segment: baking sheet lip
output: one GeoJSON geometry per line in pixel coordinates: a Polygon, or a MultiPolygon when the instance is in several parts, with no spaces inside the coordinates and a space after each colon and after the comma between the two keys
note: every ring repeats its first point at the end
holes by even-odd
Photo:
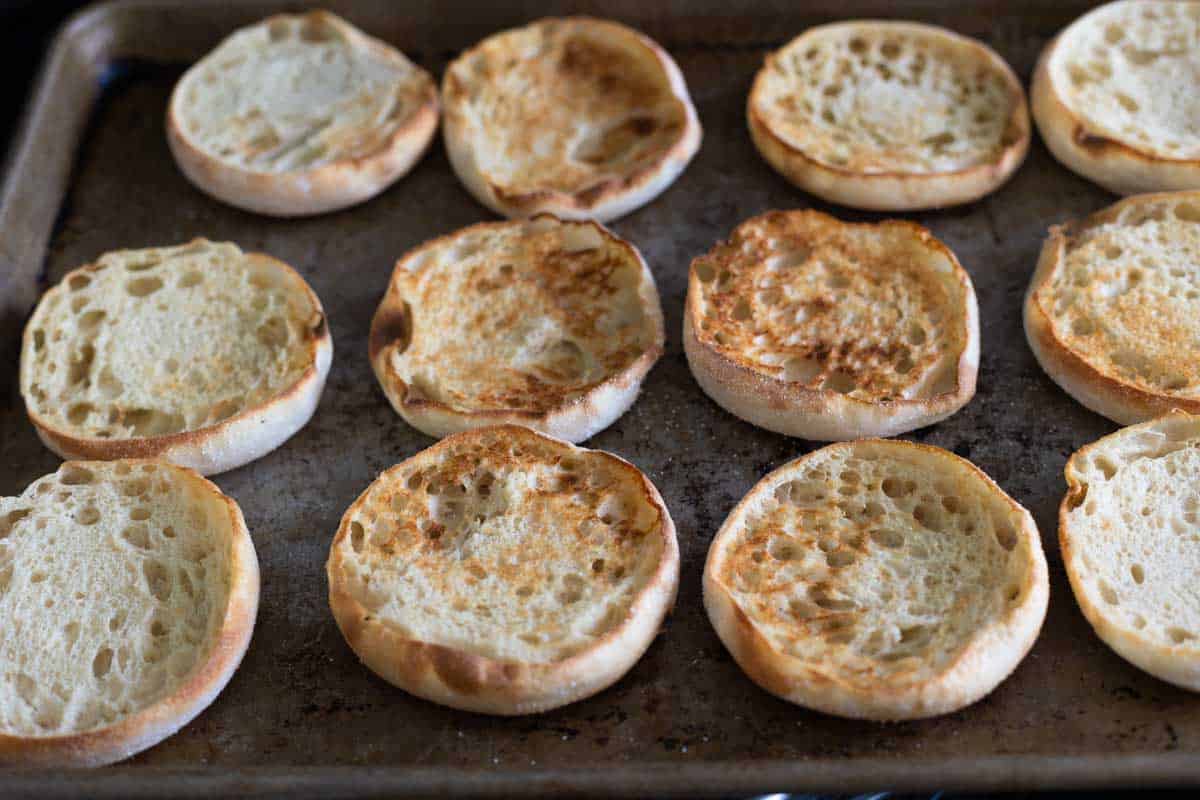
{"type": "MultiPolygon", "coordinates": [[[[14,235],[8,227],[16,196],[23,188],[18,181],[19,165],[28,159],[31,151],[36,145],[37,134],[46,123],[43,118],[47,99],[54,89],[53,82],[71,67],[66,59],[77,35],[76,22],[95,13],[99,9],[87,8],[73,14],[59,26],[39,64],[29,89],[23,100],[22,108],[2,161],[3,179],[0,183],[0,222],[5,224],[0,230],[0,269],[12,267],[21,254],[12,252],[10,239],[14,235]]],[[[57,158],[73,157],[60,151],[57,158]]]]}
{"type": "Polygon", "coordinates": [[[89,771],[9,773],[0,778],[0,796],[27,796],[35,792],[44,800],[60,796],[120,797],[145,796],[166,786],[178,797],[205,797],[230,791],[286,792],[315,797],[357,795],[433,795],[452,793],[456,796],[505,797],[530,792],[548,796],[668,796],[709,797],[784,791],[866,791],[884,787],[891,791],[949,790],[954,791],[1015,791],[1031,789],[1174,788],[1200,783],[1200,761],[1185,751],[1138,756],[1044,756],[1016,755],[935,759],[847,759],[718,761],[688,764],[661,761],[584,766],[570,769],[500,769],[387,766],[258,767],[218,770],[208,767],[167,768],[126,766],[89,771]]]}
{"type": "MultiPolygon", "coordinates": [[[[38,193],[48,191],[46,186],[23,175],[36,150],[56,138],[43,136],[45,129],[54,125],[49,107],[57,83],[74,78],[96,82],[98,65],[108,56],[103,47],[91,54],[95,58],[72,58],[85,31],[105,22],[110,10],[101,5],[87,7],[73,13],[59,25],[38,65],[0,164],[3,174],[0,180],[0,290],[14,291],[23,274],[33,272],[34,286],[40,289],[44,279],[46,250],[70,186],[81,138],[72,137],[65,147],[51,148],[51,174],[64,173],[63,186],[48,189],[57,192],[55,208],[50,219],[35,227],[33,236],[21,225],[39,204],[36,200],[38,193]]],[[[33,307],[14,309],[15,301],[0,295],[0,326],[6,334],[0,344],[0,409],[18,408],[17,379],[20,331],[33,307]],[[9,342],[9,330],[16,334],[9,342]]],[[[97,83],[86,108],[76,111],[88,118],[93,112],[101,89],[97,83]]]]}
{"type": "MultiPolygon", "coordinates": [[[[697,763],[679,759],[580,766],[576,769],[458,768],[394,765],[247,767],[222,768],[220,764],[161,767],[128,765],[87,772],[0,772],[0,797],[13,796],[147,796],[176,786],[195,796],[208,796],[221,789],[295,790],[316,795],[345,794],[350,787],[372,793],[432,793],[450,791],[501,796],[520,791],[581,795],[724,794],[797,788],[841,790],[887,787],[896,790],[927,788],[974,790],[1040,788],[1098,788],[1200,785],[1200,760],[1189,752],[1138,754],[969,756],[912,760],[868,758],[728,760],[697,763]]],[[[84,48],[81,39],[110,22],[114,13],[160,12],[187,5],[179,0],[111,0],[77,11],[60,26],[40,64],[4,161],[0,198],[7,207],[19,187],[14,185],[17,166],[37,143],[38,131],[50,121],[41,116],[47,99],[56,90],[50,78],[78,69],[97,82],[122,55],[118,42],[101,38],[96,48],[84,48]]],[[[0,270],[8,267],[10,232],[0,230],[0,270]]],[[[55,156],[75,163],[81,137],[55,156]]],[[[85,113],[91,116],[102,93],[98,89],[85,113]]],[[[3,209],[0,219],[8,219],[11,209],[3,209]]],[[[46,242],[33,243],[44,251],[46,242]]],[[[58,196],[60,208],[66,192],[58,196]]]]}

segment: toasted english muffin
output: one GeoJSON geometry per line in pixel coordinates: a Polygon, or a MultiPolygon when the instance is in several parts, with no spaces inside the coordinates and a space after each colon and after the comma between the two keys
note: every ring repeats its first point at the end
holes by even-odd
{"type": "Polygon", "coordinates": [[[611,424],[633,404],[644,377],[663,352],[663,318],[654,279],[636,248],[592,221],[571,222],[540,214],[536,219],[474,225],[422,245],[400,258],[372,323],[368,350],[376,375],[395,410],[413,426],[433,437],[500,423],[518,423],[569,441],[583,441],[611,424]]]}
{"type": "Polygon", "coordinates": [[[1200,237],[1200,191],[1132,196],[1087,218],[1051,228],[1025,299],[1024,324],[1030,347],[1048,375],[1084,406],[1122,424],[1149,420],[1174,408],[1200,414],[1200,237]]]}
{"type": "Polygon", "coordinates": [[[1102,6],[1082,16],[1050,42],[1039,59],[1031,87],[1032,110],[1040,133],[1053,155],[1068,168],[1117,194],[1200,188],[1200,100],[1195,91],[1200,70],[1200,2],[1190,0],[1125,0],[1102,6]]]}
{"type": "Polygon", "coordinates": [[[1065,470],[1068,489],[1059,510],[1059,537],[1063,559],[1078,605],[1101,639],[1126,660],[1161,679],[1190,690],[1200,691],[1200,612],[1195,577],[1200,558],[1200,503],[1194,491],[1200,477],[1200,417],[1176,410],[1154,420],[1125,428],[1082,448],[1069,458],[1065,470]]]}
{"type": "Polygon", "coordinates": [[[428,147],[437,125],[439,103],[433,78],[390,45],[370,37],[329,12],[313,11],[299,15],[276,15],[232,34],[181,78],[172,95],[167,114],[168,143],[181,170],[199,189],[223,202],[250,211],[281,217],[317,214],[341,209],[370,199],[409,171],[428,147]]]}
{"type": "Polygon", "coordinates": [[[344,637],[361,660],[384,679],[417,696],[460,709],[506,715],[532,713],[564,705],[600,692],[628,671],[648,647],[675,598],[679,567],[674,525],[658,491],[638,469],[609,453],[581,449],[518,426],[500,426],[454,435],[383,473],[348,509],[335,536],[327,564],[331,608],[344,637]]]}
{"type": "Polygon", "coordinates": [[[779,173],[800,188],[830,202],[865,209],[892,211],[945,207],[974,201],[1000,187],[1023,161],[1029,145],[1030,129],[1023,87],[1004,60],[984,44],[935,26],[865,19],[813,27],[770,56],[757,75],[747,103],[747,119],[752,138],[760,153],[779,173]]]}
{"type": "Polygon", "coordinates": [[[701,388],[722,407],[746,421],[775,432],[817,440],[838,440],[899,434],[943,419],[964,406],[974,395],[980,347],[977,303],[970,278],[946,246],[917,224],[898,221],[850,224],[816,211],[771,211],[740,224],[729,238],[692,262],[684,318],[683,340],[689,365],[701,388]]]}
{"type": "Polygon", "coordinates": [[[1078,450],[1064,467],[1068,490],[1059,509],[1059,538],[1063,560],[1078,604],[1099,637],[1123,658],[1154,676],[1192,691],[1200,691],[1200,596],[1195,578],[1200,567],[1200,498],[1195,491],[1200,483],[1200,417],[1174,410],[1156,420],[1124,428],[1078,450]]]}
{"type": "Polygon", "coordinates": [[[743,670],[764,689],[784,699],[823,712],[855,718],[889,720],[920,718],[957,711],[989,693],[1014,670],[1035,641],[1047,609],[1048,577],[1038,531],[1030,515],[972,464],[940,448],[892,440],[864,440],[827,446],[775,470],[758,483],[730,514],[711,544],[703,578],[704,604],[718,635],[743,670]]]}
{"type": "Polygon", "coordinates": [[[235,468],[274,450],[307,423],[316,407],[331,363],[332,343],[321,304],[302,277],[284,263],[263,254],[244,253],[235,245],[198,239],[180,246],[111,252],[69,274],[43,296],[24,330],[20,368],[20,388],[29,417],[46,446],[65,458],[111,459],[130,457],[160,457],[210,475],[235,468]]]}
{"type": "Polygon", "coordinates": [[[645,204],[670,186],[700,147],[701,129],[680,70],[670,56],[651,39],[619,23],[583,17],[542,20],[490,36],[449,64],[443,80],[444,138],[452,167],[467,189],[485,206],[506,217],[524,217],[547,211],[565,219],[613,220],[645,204]]]}
{"type": "Polygon", "coordinates": [[[66,462],[54,473],[35,481],[18,497],[0,497],[0,676],[0,765],[55,768],[109,764],[155,745],[188,723],[213,701],[238,667],[252,635],[259,596],[259,573],[255,552],[238,505],[193,471],[151,459],[108,462],[66,462]]]}

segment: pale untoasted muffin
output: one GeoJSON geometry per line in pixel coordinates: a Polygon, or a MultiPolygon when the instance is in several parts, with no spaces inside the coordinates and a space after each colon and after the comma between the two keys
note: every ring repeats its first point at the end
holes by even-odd
{"type": "Polygon", "coordinates": [[[373,197],[410,170],[430,144],[437,125],[439,103],[434,79],[393,47],[366,35],[328,11],[314,11],[299,15],[276,15],[232,34],[181,78],[171,97],[167,115],[168,142],[180,169],[197,188],[228,204],[254,212],[283,217],[316,214],[348,207],[373,197]]]}
{"type": "Polygon", "coordinates": [[[1200,691],[1200,593],[1196,579],[1200,562],[1200,417],[1176,410],[1149,422],[1125,428],[1080,449],[1069,459],[1064,472],[1069,487],[1059,511],[1059,536],[1063,560],[1078,604],[1099,637],[1123,658],[1158,678],[1194,691],[1200,691]]]}
{"type": "Polygon", "coordinates": [[[259,571],[254,549],[237,504],[193,471],[151,459],[108,462],[66,462],[54,473],[35,481],[19,497],[0,497],[0,698],[0,765],[47,768],[94,766],[118,761],[168,738],[206,708],[229,681],[245,653],[254,626],[259,594],[259,571]]]}
{"type": "Polygon", "coordinates": [[[862,440],[828,446],[775,470],[756,485],[731,513],[711,544],[704,574],[704,601],[712,624],[738,664],[759,686],[786,700],[838,716],[882,720],[922,718],[956,711],[987,695],[1015,669],[1037,638],[1047,607],[1048,577],[1038,531],[1030,515],[972,464],[940,448],[892,440],[862,440]]]}
{"type": "Polygon", "coordinates": [[[776,170],[800,188],[830,202],[858,208],[888,211],[944,207],[973,201],[1000,187],[1023,161],[1031,136],[1024,89],[1006,62],[986,45],[938,27],[914,23],[862,20],[813,27],[770,56],[756,78],[746,106],[749,129],[757,149],[776,170]]]}
{"type": "Polygon", "coordinates": [[[964,406],[974,395],[980,347],[977,303],[970,279],[951,251],[924,228],[908,222],[846,224],[818,211],[770,212],[743,222],[727,240],[692,262],[684,318],[683,342],[691,371],[704,391],[726,410],[758,426],[784,434],[819,440],[838,440],[897,434],[942,420],[964,406]]]}
{"type": "Polygon", "coordinates": [[[1048,375],[1083,405],[1124,425],[1147,420],[1174,408],[1200,413],[1200,191],[1133,196],[1082,220],[1052,227],[1027,293],[1024,308],[1025,330],[1031,349],[1048,375]]]}
{"type": "Polygon", "coordinates": [[[160,457],[210,475],[235,468],[274,450],[307,423],[316,408],[332,359],[332,342],[321,304],[302,277],[282,262],[262,254],[242,252],[236,245],[198,240],[180,246],[111,252],[72,272],[44,295],[25,328],[20,367],[20,389],[29,416],[46,446],[65,458],[109,459],[131,457],[160,457]]]}
{"type": "Polygon", "coordinates": [[[490,36],[451,62],[443,79],[444,137],[451,164],[466,188],[483,204],[504,217],[523,217],[546,211],[567,219],[611,220],[646,204],[676,180],[699,147],[701,130],[683,78],[673,59],[651,39],[619,23],[583,17],[542,20],[490,36]]]}
{"type": "Polygon", "coordinates": [[[648,647],[675,598],[679,567],[674,525],[658,491],[638,469],[609,453],[582,449],[519,426],[500,426],[453,435],[382,474],[347,510],[334,539],[327,565],[332,610],[344,637],[362,661],[384,679],[419,697],[461,709],[503,715],[533,713],[570,703],[601,691],[628,671],[648,647]]]}
{"type": "Polygon", "coordinates": [[[592,221],[569,222],[543,214],[534,219],[474,225],[416,248],[398,260],[387,291],[373,319],[368,350],[375,372],[394,409],[413,426],[433,437],[499,423],[518,423],[569,441],[583,441],[609,425],[633,404],[644,377],[663,352],[663,319],[654,279],[636,248],[592,221]]]}
{"type": "Polygon", "coordinates": [[[1033,114],[1046,145],[1059,161],[1079,174],[1118,194],[1200,188],[1200,99],[1196,91],[1200,67],[1200,3],[1193,0],[1121,0],[1093,10],[1062,31],[1042,52],[1030,89],[1033,114]]]}

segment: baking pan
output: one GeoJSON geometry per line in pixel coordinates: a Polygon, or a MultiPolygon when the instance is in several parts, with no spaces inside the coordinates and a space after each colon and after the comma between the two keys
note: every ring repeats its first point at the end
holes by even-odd
{"type": "MultiPolygon", "coordinates": [[[[176,736],[117,767],[85,773],[0,774],[0,792],[24,796],[291,793],[299,795],[438,794],[734,795],[763,791],[948,788],[965,789],[1182,785],[1200,781],[1200,698],[1156,681],[1118,658],[1094,636],[1074,603],[1059,558],[1055,525],[1065,459],[1073,450],[1115,428],[1062,393],[1040,372],[1021,335],[1020,302],[1047,226],[1106,207],[1114,198],[1057,165],[1036,141],[1026,163],[1007,186],[982,202],[954,210],[912,215],[953,247],[976,283],[982,315],[983,353],[978,395],[961,413],[909,437],[949,449],[975,462],[1032,511],[1041,528],[1051,569],[1051,606],[1041,638],[1015,674],[986,699],[959,713],[928,721],[881,725],[825,717],[774,699],[744,677],[711,630],[701,605],[700,576],[709,541],[731,506],[765,473],[817,445],[761,431],[724,413],[701,393],[688,372],[679,339],[687,263],[749,215],[815,204],[768,168],[752,147],[744,125],[745,93],[765,54],[812,24],[853,16],[905,17],[935,22],[988,41],[1027,79],[1042,44],[1087,5],[1068,2],[751,2],[744,0],[534,2],[329,2],[329,7],[439,74],[450,57],[488,33],[549,13],[588,12],[624,20],[662,41],[682,66],[706,130],[702,150],[677,183],[656,201],[612,226],[641,248],[659,283],[668,325],[668,348],[632,410],[589,443],[636,462],[660,488],[678,524],[683,574],[677,608],[644,659],[614,687],[585,702],[527,718],[491,718],[440,708],[393,689],[357,663],[327,611],[324,561],[342,511],[380,471],[432,443],[394,415],[375,383],[366,356],[367,324],[397,256],[421,241],[491,217],[455,181],[440,145],[393,188],[358,208],[306,220],[272,220],[225,207],[194,190],[172,164],[163,133],[164,104],[180,70],[236,27],[297,4],[152,1],[98,6],[72,18],[53,44],[10,156],[0,209],[0,291],[4,358],[0,415],[0,494],[15,494],[59,463],[37,440],[16,394],[16,338],[37,294],[67,271],[110,249],[178,243],[200,235],[271,253],[298,267],[323,299],[336,341],[333,369],[318,411],[307,428],[270,456],[215,480],[243,507],[263,568],[258,628],[241,669],[215,704],[176,736]]],[[[844,219],[879,217],[833,208],[844,219]]]]}

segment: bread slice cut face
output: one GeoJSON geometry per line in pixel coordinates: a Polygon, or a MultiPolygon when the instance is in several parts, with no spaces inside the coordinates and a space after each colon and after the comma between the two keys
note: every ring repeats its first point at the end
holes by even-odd
{"type": "Polygon", "coordinates": [[[443,78],[444,134],[449,159],[458,177],[479,202],[505,217],[526,217],[544,211],[569,219],[611,220],[640,207],[661,193],[678,177],[699,147],[702,132],[683,78],[673,59],[651,39],[619,23],[583,17],[545,19],[488,37],[450,63],[443,78]]]}
{"type": "Polygon", "coordinates": [[[168,142],[179,167],[193,184],[209,195],[241,209],[281,217],[318,214],[351,206],[373,197],[410,170],[432,141],[440,108],[433,78],[390,45],[372,38],[327,11],[314,11],[300,15],[277,15],[235,32],[183,75],[172,94],[167,115],[168,142]]]}
{"type": "Polygon", "coordinates": [[[244,253],[235,245],[198,239],[180,246],[111,252],[72,272],[43,296],[24,330],[19,381],[28,414],[46,446],[65,458],[160,457],[208,474],[229,470],[267,454],[303,427],[314,412],[330,366],[332,342],[320,302],[301,276],[284,263],[263,254],[244,253]]]}
{"type": "Polygon", "coordinates": [[[518,426],[502,426],[454,435],[383,473],[348,509],[334,538],[327,566],[332,611],[348,643],[367,666],[389,682],[417,696],[460,709],[506,715],[538,712],[585,698],[616,682],[644,654],[675,598],[679,567],[674,525],[658,491],[638,469],[609,453],[581,449],[518,426]]]}
{"type": "Polygon", "coordinates": [[[744,420],[772,431],[815,440],[836,440],[893,435],[942,420],[964,406],[974,395],[979,356],[978,310],[973,285],[952,252],[924,228],[908,222],[845,223],[818,211],[771,211],[740,224],[728,239],[691,263],[684,320],[684,345],[691,371],[704,391],[722,407],[744,420]]]}
{"type": "Polygon", "coordinates": [[[1195,578],[1200,561],[1200,498],[1195,490],[1200,478],[1200,417],[1175,410],[1155,420],[1125,428],[1080,449],[1068,460],[1064,473],[1069,488],[1059,510],[1059,534],[1062,556],[1078,605],[1100,638],[1123,658],[1156,677],[1192,691],[1200,691],[1200,599],[1195,578]]]}
{"type": "Polygon", "coordinates": [[[536,219],[475,225],[422,245],[400,258],[372,323],[369,348],[376,375],[395,410],[413,426],[433,437],[499,423],[519,423],[569,441],[583,441],[611,424],[633,404],[644,377],[663,352],[663,317],[653,277],[636,248],[592,221],[570,222],[541,214],[536,219]]]}
{"type": "Polygon", "coordinates": [[[747,120],[755,145],[770,165],[796,186],[827,201],[857,208],[890,211],[945,207],[974,201],[1000,187],[1024,160],[1031,131],[1023,88],[1007,63],[986,45],[938,27],[913,23],[869,20],[843,22],[811,28],[771,55],[757,75],[748,99],[747,120]]]}
{"type": "Polygon", "coordinates": [[[972,464],[942,449],[894,440],[862,440],[828,446],[775,470],[756,485],[731,513],[711,544],[703,580],[705,606],[718,635],[743,670],[764,689],[788,701],[838,716],[880,720],[914,719],[953,712],[987,695],[1016,668],[1036,639],[1047,608],[1048,577],[1038,531],[1030,515],[972,464]]]}
{"type": "Polygon", "coordinates": [[[1109,3],[1087,13],[1059,34],[1042,52],[1031,86],[1032,109],[1040,134],[1053,155],[1068,168],[1117,194],[1200,188],[1200,99],[1195,90],[1200,71],[1200,3],[1193,0],[1122,1],[1109,3]]]}
{"type": "Polygon", "coordinates": [[[1175,408],[1200,414],[1200,191],[1133,196],[1082,220],[1051,228],[1025,299],[1024,320],[1028,342],[1047,375],[1086,407],[1124,425],[1149,420],[1175,408]]]}
{"type": "Polygon", "coordinates": [[[111,462],[67,462],[16,497],[0,497],[0,672],[0,765],[47,768],[94,766],[116,762],[164,740],[201,713],[225,686],[243,657],[253,630],[259,594],[259,573],[254,549],[237,504],[191,470],[154,460],[123,460],[111,462]]]}

